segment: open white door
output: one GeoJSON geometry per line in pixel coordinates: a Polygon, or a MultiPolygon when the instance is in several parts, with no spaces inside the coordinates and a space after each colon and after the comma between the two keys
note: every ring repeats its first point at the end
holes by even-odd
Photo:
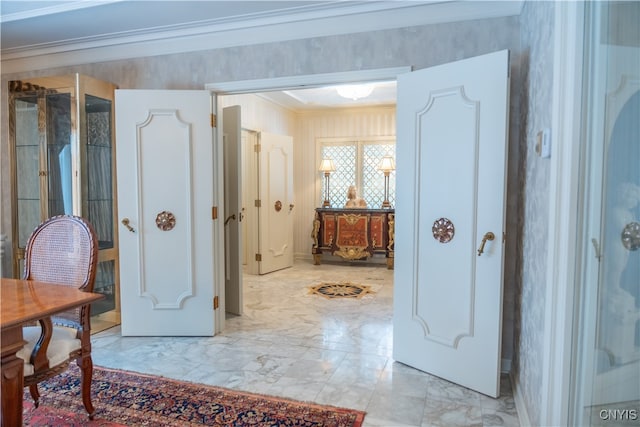
{"type": "Polygon", "coordinates": [[[400,362],[493,397],[499,396],[502,307],[503,263],[503,236],[505,219],[506,163],[508,123],[509,52],[502,51],[399,76],[397,112],[397,183],[394,309],[394,358],[400,362]]]}
{"type": "Polygon", "coordinates": [[[223,109],[223,130],[225,193],[225,218],[224,222],[225,230],[225,311],[233,314],[241,315],[243,311],[242,268],[242,240],[241,236],[243,215],[242,208],[242,175],[241,106],[231,106],[223,109]]]}
{"type": "Polygon", "coordinates": [[[209,91],[172,91],[116,90],[116,121],[118,198],[120,249],[121,306],[122,334],[149,336],[213,336],[215,329],[214,303],[214,228],[211,209],[214,204],[214,172],[213,134],[210,121],[211,97],[209,91]]]}
{"type": "Polygon", "coordinates": [[[259,273],[263,274],[293,266],[293,224],[294,220],[293,179],[293,137],[262,132],[259,135],[259,189],[260,207],[258,211],[259,225],[259,254],[260,264],[259,273]]]}

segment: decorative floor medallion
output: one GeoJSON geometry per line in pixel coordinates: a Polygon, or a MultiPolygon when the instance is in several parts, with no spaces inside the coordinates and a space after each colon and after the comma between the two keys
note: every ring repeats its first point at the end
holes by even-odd
{"type": "Polygon", "coordinates": [[[370,286],[357,284],[352,282],[345,281],[346,282],[325,282],[310,287],[310,294],[320,295],[330,299],[337,298],[359,298],[369,294],[375,293],[370,286]]]}

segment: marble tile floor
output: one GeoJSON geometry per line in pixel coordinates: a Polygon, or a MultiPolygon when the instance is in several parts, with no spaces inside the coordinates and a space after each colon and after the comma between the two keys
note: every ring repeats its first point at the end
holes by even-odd
{"type": "Polygon", "coordinates": [[[118,326],[92,336],[94,365],[128,370],[235,389],[367,411],[364,426],[402,427],[407,426],[518,426],[518,419],[508,377],[503,375],[501,383],[501,397],[493,399],[396,362],[392,358],[392,322],[393,272],[384,265],[365,264],[329,263],[317,266],[306,260],[298,260],[293,267],[262,276],[244,275],[244,315],[228,317],[224,332],[214,337],[122,337],[118,326]],[[309,294],[308,287],[324,281],[349,281],[370,286],[375,293],[356,299],[331,299],[309,294]]]}

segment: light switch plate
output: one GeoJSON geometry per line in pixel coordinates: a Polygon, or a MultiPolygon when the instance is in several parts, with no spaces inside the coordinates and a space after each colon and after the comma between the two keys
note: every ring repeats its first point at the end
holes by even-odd
{"type": "Polygon", "coordinates": [[[536,145],[536,153],[542,158],[551,158],[551,138],[550,129],[546,128],[538,132],[537,136],[536,145]]]}
{"type": "Polygon", "coordinates": [[[541,153],[541,157],[544,158],[550,158],[551,156],[551,137],[550,128],[549,130],[548,128],[543,130],[542,146],[541,153]]]}

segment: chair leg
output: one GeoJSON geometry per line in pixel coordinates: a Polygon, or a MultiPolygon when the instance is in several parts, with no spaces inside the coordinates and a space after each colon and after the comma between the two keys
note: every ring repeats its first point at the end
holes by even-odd
{"type": "Polygon", "coordinates": [[[80,357],[77,362],[81,370],[81,388],[83,403],[86,410],[89,416],[89,419],[93,419],[95,414],[95,409],[91,401],[91,390],[93,366],[92,359],[90,355],[86,356],[80,357]]]}
{"type": "Polygon", "coordinates": [[[39,406],[39,401],[40,395],[37,386],[37,384],[33,384],[29,386],[30,393],[33,400],[36,408],[39,406]]]}

